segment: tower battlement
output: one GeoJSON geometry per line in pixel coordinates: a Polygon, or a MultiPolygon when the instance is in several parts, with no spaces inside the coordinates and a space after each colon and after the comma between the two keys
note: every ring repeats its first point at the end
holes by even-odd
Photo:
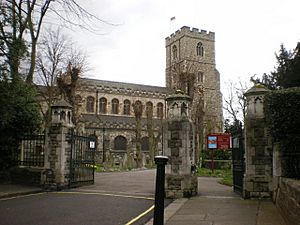
{"type": "Polygon", "coordinates": [[[204,127],[204,134],[211,132],[222,132],[222,96],[220,90],[220,75],[216,69],[215,56],[215,33],[210,31],[203,30],[187,26],[183,26],[165,39],[166,55],[166,85],[171,89],[181,89],[187,95],[193,98],[191,114],[197,116],[198,108],[197,104],[202,104],[201,106],[203,114],[202,116],[203,124],[207,124],[207,127],[204,127]],[[185,78],[191,74],[194,74],[189,78],[185,78]]]}
{"type": "Polygon", "coordinates": [[[165,38],[167,45],[169,44],[167,43],[171,43],[175,40],[175,36],[177,37],[176,39],[180,36],[188,35],[192,37],[202,38],[209,39],[213,41],[214,41],[215,37],[215,33],[210,31],[202,30],[197,29],[199,28],[192,28],[188,26],[184,26],[182,27],[174,33],[173,33],[169,36],[165,38]]]}

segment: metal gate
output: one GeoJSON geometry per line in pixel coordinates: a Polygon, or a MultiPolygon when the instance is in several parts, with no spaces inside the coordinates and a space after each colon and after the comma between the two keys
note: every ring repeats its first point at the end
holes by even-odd
{"type": "Polygon", "coordinates": [[[244,146],[244,140],[243,135],[238,135],[240,136],[233,137],[232,159],[233,171],[233,182],[234,192],[241,194],[242,194],[243,190],[243,181],[245,169],[244,146]]]}
{"type": "Polygon", "coordinates": [[[69,187],[76,187],[80,186],[94,183],[95,161],[96,141],[96,137],[88,137],[76,135],[73,131],[70,137],[71,141],[70,164],[70,172],[69,187]]]}

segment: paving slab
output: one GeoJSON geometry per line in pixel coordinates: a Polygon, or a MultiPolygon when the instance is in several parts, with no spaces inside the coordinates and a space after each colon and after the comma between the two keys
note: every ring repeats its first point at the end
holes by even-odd
{"type": "Polygon", "coordinates": [[[198,180],[198,196],[193,197],[185,201],[181,200],[181,205],[170,217],[170,213],[166,207],[165,212],[168,216],[165,220],[165,225],[287,225],[275,205],[270,200],[252,199],[243,200],[240,196],[233,192],[231,187],[219,184],[219,178],[204,178],[200,177],[198,180]]]}

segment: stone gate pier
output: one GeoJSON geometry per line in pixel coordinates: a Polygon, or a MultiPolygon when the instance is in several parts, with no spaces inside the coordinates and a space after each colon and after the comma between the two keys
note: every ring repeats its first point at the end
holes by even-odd
{"type": "Polygon", "coordinates": [[[245,120],[245,157],[246,167],[244,179],[244,187],[243,194],[244,198],[261,197],[272,197],[273,183],[272,181],[273,177],[272,172],[273,168],[272,159],[272,144],[268,132],[265,119],[263,104],[265,95],[269,90],[261,85],[257,84],[245,93],[247,100],[247,112],[245,120]]]}
{"type": "Polygon", "coordinates": [[[164,125],[164,155],[168,156],[169,161],[166,167],[166,171],[165,190],[167,198],[175,198],[190,197],[197,194],[197,176],[192,172],[192,167],[195,162],[194,137],[194,127],[191,118],[190,110],[191,98],[180,91],[178,91],[174,94],[166,99],[167,105],[167,119],[164,125]]]}
{"type": "Polygon", "coordinates": [[[45,163],[45,171],[44,175],[42,179],[42,183],[44,183],[46,189],[61,189],[68,188],[69,183],[70,169],[70,161],[71,143],[67,140],[67,136],[70,132],[70,131],[74,126],[71,119],[72,117],[72,106],[63,99],[54,103],[54,104],[51,108],[51,122],[49,127],[46,133],[46,140],[45,163]]]}

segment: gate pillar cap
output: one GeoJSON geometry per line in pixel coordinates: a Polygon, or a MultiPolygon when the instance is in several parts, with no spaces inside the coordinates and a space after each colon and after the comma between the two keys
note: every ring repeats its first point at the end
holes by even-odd
{"type": "Polygon", "coordinates": [[[51,111],[52,117],[51,122],[54,124],[60,123],[63,124],[70,126],[73,126],[72,121],[72,107],[65,99],[61,99],[57,101],[51,106],[51,111]]]}
{"type": "Polygon", "coordinates": [[[54,102],[54,105],[53,103],[52,108],[72,108],[71,104],[69,103],[64,99],[60,99],[60,100],[54,102]]]}
{"type": "Polygon", "coordinates": [[[270,90],[265,87],[264,85],[257,83],[258,84],[254,84],[254,86],[247,91],[244,95],[247,97],[255,95],[259,95],[264,94],[270,91],[270,90]]]}

